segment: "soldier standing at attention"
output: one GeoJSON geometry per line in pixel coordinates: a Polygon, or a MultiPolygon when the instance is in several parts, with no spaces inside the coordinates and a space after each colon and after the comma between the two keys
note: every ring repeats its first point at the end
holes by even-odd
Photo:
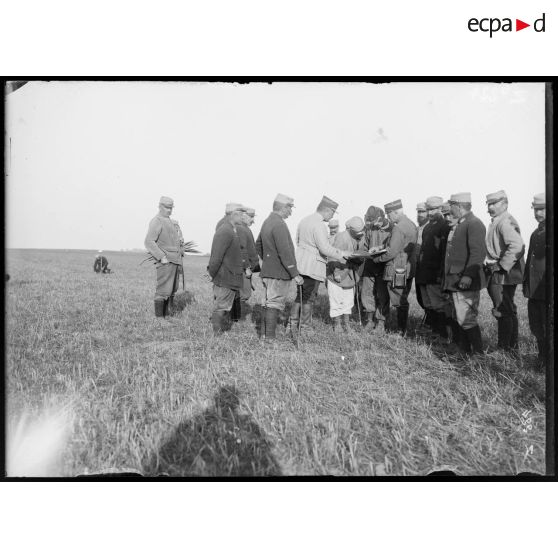
{"type": "Polygon", "coordinates": [[[328,239],[331,245],[332,243],[332,246],[335,239],[335,237],[339,231],[339,223],[337,219],[331,219],[328,224],[329,231],[329,235],[328,239]]]}
{"type": "Polygon", "coordinates": [[[302,219],[297,228],[297,248],[296,257],[298,270],[304,280],[302,287],[302,301],[298,292],[291,311],[291,322],[294,326],[298,325],[300,315],[301,329],[307,329],[310,323],[313,303],[316,297],[320,283],[326,280],[326,262],[328,257],[343,262],[351,255],[351,251],[342,251],[334,247],[329,243],[327,233],[323,223],[331,220],[336,212],[338,204],[324,195],[317,208],[316,212],[302,219]]]}
{"type": "Polygon", "coordinates": [[[545,192],[535,196],[532,205],[538,226],[532,234],[530,240],[525,269],[523,285],[523,294],[528,300],[528,314],[529,324],[532,334],[536,337],[538,352],[538,364],[543,366],[548,349],[548,334],[546,318],[548,313],[546,291],[546,229],[545,225],[546,215],[545,192]]]}
{"type": "Polygon", "coordinates": [[[448,237],[446,248],[446,256],[444,262],[444,272],[443,289],[451,294],[456,318],[460,331],[461,348],[466,352],[483,353],[481,332],[477,321],[480,298],[480,290],[486,286],[486,279],[482,268],[486,253],[485,239],[486,229],[483,223],[472,213],[471,194],[467,192],[454,194],[449,199],[451,213],[458,223],[448,237]]]}
{"type": "Polygon", "coordinates": [[[178,289],[179,281],[179,269],[182,265],[181,244],[177,228],[170,217],[173,210],[174,202],[170,197],[162,196],[159,203],[159,213],[150,221],[146,238],[144,243],[147,250],[156,260],[157,281],[154,301],[155,317],[164,318],[169,315],[169,301],[178,289]]]}
{"type": "Polygon", "coordinates": [[[265,288],[265,301],[262,319],[262,334],[265,339],[275,339],[277,322],[278,317],[285,307],[286,298],[288,294],[292,279],[294,279],[297,285],[302,285],[303,279],[298,273],[294,248],[291,236],[285,221],[292,213],[294,205],[294,199],[279,193],[273,203],[273,210],[264,222],[256,243],[256,250],[262,261],[260,276],[265,288]]]}
{"type": "Polygon", "coordinates": [[[517,285],[523,283],[524,261],[524,251],[525,247],[517,221],[508,212],[508,201],[506,192],[502,190],[488,195],[486,201],[489,213],[492,219],[487,232],[486,241],[487,254],[485,267],[488,281],[487,289],[493,303],[492,313],[497,320],[498,328],[498,348],[506,351],[516,352],[518,348],[518,327],[517,308],[514,302],[514,298],[517,285]]]}
{"type": "MultiPolygon", "coordinates": [[[[346,333],[349,329],[349,321],[354,303],[354,290],[359,281],[357,270],[360,264],[352,262],[342,263],[338,261],[330,261],[327,265],[328,292],[330,311],[330,316],[333,321],[333,329],[338,332],[342,328],[346,333]]],[[[352,253],[360,249],[360,243],[364,236],[364,221],[359,217],[354,216],[345,223],[346,230],[337,234],[332,245],[340,250],[352,253]]]]}
{"type": "Polygon", "coordinates": [[[210,258],[207,269],[213,285],[214,303],[212,317],[213,330],[215,334],[219,334],[227,329],[225,322],[226,314],[231,311],[234,301],[243,285],[244,271],[238,232],[238,228],[243,222],[244,207],[240,204],[231,203],[226,206],[226,220],[216,231],[212,243],[210,258]]]}
{"type": "MultiPolygon", "coordinates": [[[[415,250],[417,238],[417,228],[408,217],[404,214],[401,199],[389,203],[384,206],[387,217],[394,224],[386,246],[387,252],[372,259],[377,263],[386,263],[383,278],[388,289],[391,305],[396,308],[397,320],[397,329],[402,336],[406,334],[409,305],[407,301],[413,278],[415,263],[415,250]]],[[[389,317],[389,304],[386,310],[385,319],[389,317]]]]}
{"type": "MultiPolygon", "coordinates": [[[[380,331],[385,330],[385,318],[389,310],[389,293],[383,277],[386,263],[378,263],[366,258],[362,267],[361,301],[366,317],[366,324],[363,331],[370,331],[378,327],[380,331]]],[[[379,249],[384,248],[390,235],[391,225],[389,221],[385,216],[383,209],[370,205],[364,217],[365,226],[364,243],[364,250],[369,252],[373,249],[379,249]]]]}

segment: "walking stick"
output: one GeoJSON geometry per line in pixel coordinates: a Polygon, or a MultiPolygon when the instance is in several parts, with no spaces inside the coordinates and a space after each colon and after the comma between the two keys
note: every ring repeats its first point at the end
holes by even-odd
{"type": "Polygon", "coordinates": [[[301,331],[302,311],[302,285],[298,285],[298,290],[300,301],[299,315],[298,330],[298,336],[300,336],[301,331]]]}
{"type": "Polygon", "coordinates": [[[355,290],[356,296],[357,310],[359,318],[359,323],[362,328],[362,319],[360,307],[360,303],[359,298],[360,298],[359,291],[358,283],[357,283],[355,270],[353,268],[353,279],[355,283],[355,290]]]}

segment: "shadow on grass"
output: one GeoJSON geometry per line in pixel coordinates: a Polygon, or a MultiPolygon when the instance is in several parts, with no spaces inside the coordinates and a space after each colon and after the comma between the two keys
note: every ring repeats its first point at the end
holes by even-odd
{"type": "Polygon", "coordinates": [[[174,304],[175,312],[182,312],[186,306],[189,306],[195,302],[195,299],[193,294],[187,291],[183,291],[176,294],[174,298],[174,304]]]}
{"type": "Polygon", "coordinates": [[[149,475],[194,476],[281,476],[281,469],[272,454],[270,444],[266,439],[265,434],[249,416],[239,412],[239,394],[235,386],[225,386],[219,390],[211,407],[203,413],[181,423],[153,457],[144,466],[145,473],[149,475]]]}

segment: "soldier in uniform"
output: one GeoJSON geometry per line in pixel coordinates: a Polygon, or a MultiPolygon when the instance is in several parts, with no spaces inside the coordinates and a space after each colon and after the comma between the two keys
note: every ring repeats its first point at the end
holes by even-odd
{"type": "Polygon", "coordinates": [[[243,222],[244,207],[240,204],[231,203],[227,205],[226,221],[216,230],[212,243],[211,252],[207,270],[213,285],[214,305],[211,319],[214,333],[219,334],[227,329],[225,322],[226,314],[231,311],[234,301],[243,285],[244,271],[238,231],[243,222]]]}
{"type": "MultiPolygon", "coordinates": [[[[415,250],[417,239],[417,229],[413,222],[404,214],[401,199],[389,203],[384,206],[387,217],[394,224],[386,246],[387,252],[379,256],[374,257],[373,261],[377,263],[386,263],[383,278],[388,289],[391,305],[396,308],[397,322],[397,329],[402,336],[406,334],[409,305],[408,304],[408,296],[411,286],[415,268],[415,250]]],[[[389,317],[389,305],[387,306],[385,318],[389,317]]]]}
{"type": "MultiPolygon", "coordinates": [[[[332,318],[334,331],[349,330],[349,321],[355,299],[354,291],[359,279],[357,271],[360,264],[352,261],[344,263],[334,260],[327,263],[327,271],[329,306],[330,317],[332,318]]],[[[346,230],[337,234],[332,245],[342,251],[353,253],[361,248],[360,244],[364,236],[364,221],[359,217],[354,216],[345,223],[346,230]]]]}
{"type": "Polygon", "coordinates": [[[339,231],[339,221],[336,219],[331,219],[328,224],[329,231],[329,235],[328,239],[331,245],[332,243],[332,246],[335,239],[335,237],[339,231]]]}
{"type": "Polygon", "coordinates": [[[448,297],[447,293],[443,292],[441,285],[443,272],[445,251],[445,244],[449,231],[449,227],[440,211],[443,204],[443,198],[436,196],[432,196],[427,199],[426,203],[428,223],[423,227],[420,252],[418,254],[415,280],[416,288],[420,291],[422,300],[429,318],[434,339],[448,340],[448,336],[446,328],[446,308],[448,297]]]}
{"type": "Polygon", "coordinates": [[[182,265],[181,244],[177,228],[170,218],[175,203],[170,197],[162,196],[159,203],[159,212],[150,222],[144,244],[147,250],[157,262],[156,266],[157,276],[156,290],[154,300],[155,317],[160,318],[165,318],[169,316],[172,309],[172,299],[179,286],[179,269],[182,265]]]}
{"type": "Polygon", "coordinates": [[[262,334],[265,339],[274,339],[276,335],[276,328],[278,316],[284,311],[286,299],[293,278],[297,285],[302,285],[303,279],[298,273],[294,248],[291,236],[285,221],[292,213],[294,205],[294,199],[279,193],[273,203],[273,210],[263,224],[256,242],[257,253],[262,261],[260,276],[265,288],[265,301],[262,319],[262,334]]]}
{"type": "Polygon", "coordinates": [[[471,194],[467,192],[452,195],[449,201],[451,213],[457,221],[455,228],[448,237],[444,265],[443,289],[451,294],[456,320],[460,328],[460,348],[466,352],[483,353],[481,332],[477,321],[480,298],[480,290],[486,286],[486,279],[483,270],[483,264],[486,253],[485,239],[486,229],[483,223],[472,213],[471,194]]]}
{"type": "Polygon", "coordinates": [[[255,223],[255,209],[246,207],[243,216],[243,223],[238,228],[239,238],[241,245],[241,251],[245,273],[243,281],[243,287],[240,292],[240,301],[245,310],[248,302],[252,294],[252,274],[260,270],[259,261],[256,249],[256,246],[253,234],[250,228],[255,223]]]}
{"type": "MultiPolygon", "coordinates": [[[[418,255],[420,252],[422,241],[422,232],[425,226],[428,222],[428,216],[425,203],[423,202],[418,203],[416,208],[417,212],[417,244],[415,252],[417,255],[416,270],[416,274],[418,274],[418,266],[419,268],[418,255]]],[[[431,324],[429,315],[426,311],[421,295],[421,291],[416,282],[416,275],[415,278],[415,290],[417,302],[425,312],[425,316],[423,324],[426,328],[430,328],[431,324]]]]}
{"type": "Polygon", "coordinates": [[[506,351],[516,352],[518,348],[518,327],[517,308],[514,302],[514,298],[517,285],[523,283],[524,261],[524,242],[521,236],[518,222],[508,213],[508,199],[504,190],[487,195],[488,212],[492,219],[488,229],[486,240],[487,254],[485,265],[488,280],[487,289],[493,303],[492,313],[497,320],[498,328],[498,348],[506,351]]]}
{"type": "MultiPolygon", "coordinates": [[[[366,316],[364,331],[371,331],[380,325],[380,330],[385,330],[385,317],[389,311],[389,293],[383,277],[385,269],[385,263],[378,263],[366,258],[360,273],[362,278],[361,287],[361,298],[362,306],[366,316]]],[[[369,251],[376,249],[384,248],[390,235],[391,225],[389,221],[385,216],[383,209],[370,205],[364,217],[365,226],[364,243],[364,250],[369,251]]]]}
{"type": "Polygon", "coordinates": [[[539,364],[543,366],[548,349],[548,333],[546,320],[548,310],[546,292],[546,264],[545,260],[546,244],[546,229],[545,225],[546,215],[545,192],[535,196],[532,205],[535,218],[539,224],[531,236],[528,250],[523,283],[523,294],[528,300],[528,316],[530,329],[537,342],[539,364]]]}
{"type": "Polygon", "coordinates": [[[94,271],[97,273],[110,273],[111,270],[108,267],[108,259],[102,254],[102,250],[99,250],[94,262],[94,271]]]}
{"type": "Polygon", "coordinates": [[[303,278],[302,293],[302,301],[299,292],[291,310],[291,323],[297,327],[300,318],[302,329],[306,329],[310,323],[312,312],[312,306],[317,294],[320,283],[326,280],[326,263],[328,257],[344,262],[352,253],[348,251],[342,251],[334,247],[329,243],[327,233],[323,223],[331,220],[336,212],[338,204],[324,195],[317,208],[315,213],[304,218],[298,225],[296,241],[297,245],[296,259],[299,272],[303,278]]]}

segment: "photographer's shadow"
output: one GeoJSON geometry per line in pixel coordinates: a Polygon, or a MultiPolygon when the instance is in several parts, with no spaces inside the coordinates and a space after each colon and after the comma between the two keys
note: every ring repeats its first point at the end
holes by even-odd
{"type": "Polygon", "coordinates": [[[158,452],[144,468],[146,473],[150,475],[193,476],[281,476],[281,470],[271,451],[271,446],[260,427],[247,415],[239,412],[239,395],[235,386],[225,386],[219,390],[211,407],[201,414],[181,423],[166,442],[160,448],[158,452]]]}

